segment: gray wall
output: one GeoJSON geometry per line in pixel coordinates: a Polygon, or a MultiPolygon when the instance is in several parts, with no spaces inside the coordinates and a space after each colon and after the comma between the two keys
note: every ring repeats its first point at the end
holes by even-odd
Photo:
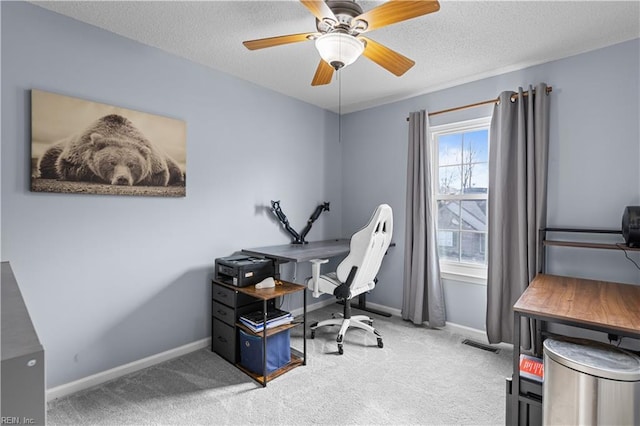
{"type": "MultiPolygon", "coordinates": [[[[2,260],[10,261],[45,350],[49,388],[210,336],[210,291],[208,285],[215,259],[242,248],[285,243],[290,239],[267,209],[270,199],[279,199],[294,228],[301,229],[320,201],[331,201],[331,211],[322,214],[307,237],[312,240],[341,236],[341,149],[338,143],[336,115],[132,41],[26,3],[2,2],[2,260]],[[29,193],[30,133],[30,90],[34,88],[181,119],[187,122],[187,197],[179,199],[138,197],[29,193]]],[[[291,309],[301,304],[291,299],[291,309]]]]}
{"type": "MultiPolygon", "coordinates": [[[[388,202],[394,210],[394,241],[398,244],[385,262],[378,285],[368,300],[401,309],[405,215],[406,164],[408,131],[406,118],[411,111],[422,109],[434,111],[494,98],[501,92],[542,82],[552,86],[551,103],[548,210],[548,226],[563,226],[619,229],[624,206],[640,204],[640,132],[639,128],[640,60],[640,40],[636,39],[606,48],[477,81],[375,108],[343,116],[343,226],[345,233],[355,230],[378,202],[388,202]]],[[[640,272],[619,252],[590,251],[583,249],[556,249],[550,251],[548,272],[640,284],[640,272]]],[[[479,329],[485,329],[486,289],[459,281],[445,280],[447,321],[479,329]]],[[[434,116],[430,124],[435,125],[492,115],[492,106],[434,116]]],[[[638,252],[629,255],[639,262],[638,252]]]]}

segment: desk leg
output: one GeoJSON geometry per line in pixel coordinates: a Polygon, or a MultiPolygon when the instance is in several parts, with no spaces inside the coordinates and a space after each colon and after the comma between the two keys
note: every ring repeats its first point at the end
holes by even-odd
{"type": "Polygon", "coordinates": [[[520,394],[519,369],[520,341],[520,329],[521,317],[518,312],[514,312],[513,346],[513,364],[512,387],[511,403],[512,407],[511,411],[512,417],[510,424],[508,418],[506,423],[515,426],[519,426],[519,398],[520,394]]]}
{"type": "Polygon", "coordinates": [[[306,365],[307,357],[307,348],[306,335],[307,329],[306,324],[307,324],[306,320],[306,316],[307,312],[306,313],[307,303],[307,289],[303,290],[303,365],[306,365]]]}
{"type": "Polygon", "coordinates": [[[535,346],[534,346],[536,357],[543,358],[542,335],[542,322],[544,321],[537,319],[535,320],[531,319],[531,321],[534,321],[535,327],[535,337],[534,335],[535,346]]]}
{"type": "Polygon", "coordinates": [[[272,260],[274,268],[274,279],[278,279],[278,281],[281,277],[280,270],[280,265],[284,264],[289,262],[290,261],[285,261],[275,258],[269,258],[272,260]]]}
{"type": "Polygon", "coordinates": [[[358,298],[358,305],[352,305],[352,307],[369,312],[383,316],[387,317],[391,317],[391,313],[385,312],[371,308],[368,308],[366,304],[366,292],[361,294],[360,294],[358,298]]]}
{"type": "MultiPolygon", "coordinates": [[[[390,313],[382,311],[367,307],[366,302],[366,292],[358,295],[358,304],[351,304],[351,307],[364,311],[372,313],[386,317],[391,317],[390,313]]],[[[337,304],[344,304],[344,301],[338,301],[337,304]]]]}
{"type": "Polygon", "coordinates": [[[264,320],[263,325],[264,323],[263,332],[263,387],[267,387],[267,302],[266,298],[263,302],[263,312],[264,320]]]}

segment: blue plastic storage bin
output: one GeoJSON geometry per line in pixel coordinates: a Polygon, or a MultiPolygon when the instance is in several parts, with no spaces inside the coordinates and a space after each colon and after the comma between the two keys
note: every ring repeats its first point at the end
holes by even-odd
{"type": "MultiPolygon", "coordinates": [[[[251,372],[258,374],[262,374],[263,370],[263,346],[262,337],[247,333],[239,329],[240,337],[240,364],[251,372]]],[[[290,331],[286,330],[267,337],[267,375],[290,362],[291,358],[290,341],[290,331]]]]}

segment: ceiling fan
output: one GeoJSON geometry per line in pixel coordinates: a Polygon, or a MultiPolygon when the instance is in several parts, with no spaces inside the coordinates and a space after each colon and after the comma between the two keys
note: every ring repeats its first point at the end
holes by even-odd
{"type": "Polygon", "coordinates": [[[333,72],[352,64],[359,56],[363,55],[395,75],[401,76],[414,65],[414,61],[389,48],[362,35],[370,31],[399,22],[438,11],[440,6],[437,0],[391,0],[366,12],[353,0],[299,0],[316,18],[316,31],[246,41],[242,43],[250,50],[254,50],[281,45],[311,40],[315,40],[315,44],[321,58],[312,82],[312,86],[330,84],[333,72]]]}

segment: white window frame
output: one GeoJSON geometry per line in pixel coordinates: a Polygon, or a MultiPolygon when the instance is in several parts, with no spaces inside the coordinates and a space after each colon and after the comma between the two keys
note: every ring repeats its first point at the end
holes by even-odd
{"type": "MultiPolygon", "coordinates": [[[[439,195],[439,154],[438,150],[437,137],[442,135],[466,132],[481,129],[489,129],[491,120],[491,116],[481,118],[451,123],[430,127],[429,143],[431,144],[433,174],[434,175],[432,205],[433,210],[436,214],[436,229],[437,223],[438,201],[447,199],[456,200],[461,200],[488,199],[488,190],[486,194],[465,194],[463,198],[459,195],[439,195]]],[[[482,285],[486,285],[487,279],[487,266],[463,262],[458,262],[446,260],[440,260],[440,269],[442,278],[482,285]]],[[[487,218],[490,212],[487,209],[487,218]]]]}

